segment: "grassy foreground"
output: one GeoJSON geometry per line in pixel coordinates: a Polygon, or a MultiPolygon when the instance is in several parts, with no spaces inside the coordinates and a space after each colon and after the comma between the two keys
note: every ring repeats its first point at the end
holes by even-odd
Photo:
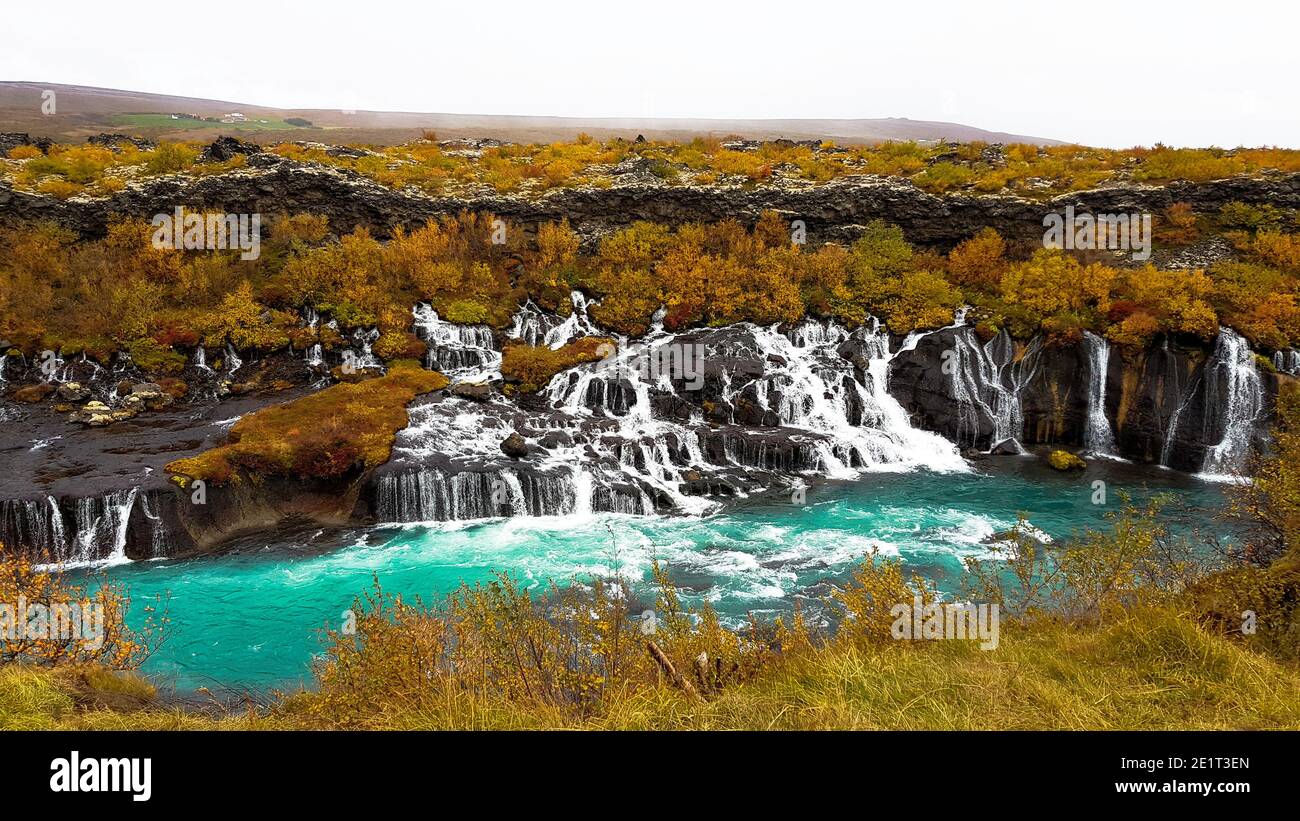
{"type": "MultiPolygon", "coordinates": [[[[876,648],[836,645],[770,667],[750,682],[724,691],[706,704],[698,704],[667,684],[609,700],[602,715],[585,718],[507,700],[472,696],[453,687],[428,689],[418,705],[375,702],[359,726],[375,729],[1074,729],[1300,729],[1300,672],[1209,633],[1170,609],[1151,608],[1099,629],[1047,623],[1007,628],[997,651],[982,651],[974,641],[932,641],[876,648]]],[[[0,729],[322,729],[333,726],[312,710],[315,693],[289,696],[269,710],[218,718],[159,706],[153,688],[134,674],[11,666],[0,668],[0,729]]]]}

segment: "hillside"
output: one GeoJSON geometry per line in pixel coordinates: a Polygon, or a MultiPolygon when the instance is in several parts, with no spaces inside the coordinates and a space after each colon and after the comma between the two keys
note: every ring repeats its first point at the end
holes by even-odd
{"type": "Polygon", "coordinates": [[[295,139],[322,140],[338,144],[359,143],[386,145],[409,141],[432,129],[444,138],[487,137],[521,143],[571,140],[584,131],[599,139],[644,135],[647,139],[680,141],[703,135],[737,135],[751,139],[830,139],[846,143],[870,143],[888,140],[919,140],[974,141],[1052,145],[1058,140],[986,130],[964,124],[891,118],[863,119],[791,119],[769,120],[665,118],[582,118],[424,112],[352,111],[267,107],[235,102],[43,82],[0,81],[0,131],[25,131],[34,135],[74,141],[107,130],[171,139],[210,139],[225,133],[261,142],[295,139]],[[201,117],[217,117],[238,111],[254,123],[206,123],[169,120],[171,114],[192,114],[201,117]],[[56,113],[41,114],[42,93],[48,89],[56,92],[56,113]],[[310,121],[311,128],[280,124],[291,117],[310,121]],[[156,119],[140,118],[141,113],[164,115],[156,119]]]}

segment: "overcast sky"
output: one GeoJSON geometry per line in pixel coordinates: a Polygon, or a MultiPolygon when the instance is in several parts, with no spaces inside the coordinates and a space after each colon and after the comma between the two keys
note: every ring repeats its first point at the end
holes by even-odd
{"type": "Polygon", "coordinates": [[[1288,0],[1135,2],[1126,0],[1076,2],[975,0],[770,2],[728,3],[670,0],[413,2],[308,0],[228,4],[170,2],[126,7],[97,0],[64,0],[58,3],[6,3],[0,79],[91,85],[283,107],[584,116],[813,117],[900,117],[958,122],[988,129],[1116,147],[1139,144],[1300,146],[1300,9],[1288,0]]]}

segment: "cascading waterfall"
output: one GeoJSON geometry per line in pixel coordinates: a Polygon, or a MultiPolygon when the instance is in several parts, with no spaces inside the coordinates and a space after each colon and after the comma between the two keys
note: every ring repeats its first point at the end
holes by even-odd
{"type": "Polygon", "coordinates": [[[243,365],[243,361],[238,355],[232,344],[228,343],[225,347],[224,361],[225,369],[227,375],[232,375],[243,365]]]}
{"type": "Polygon", "coordinates": [[[1182,392],[1178,403],[1170,416],[1161,450],[1159,465],[1163,467],[1169,467],[1169,462],[1175,445],[1177,432],[1179,428],[1183,412],[1195,396],[1200,379],[1193,379],[1188,389],[1182,392]]]}
{"type": "Polygon", "coordinates": [[[512,318],[512,325],[506,332],[506,336],[534,347],[545,345],[548,333],[563,322],[560,319],[544,312],[530,300],[524,302],[512,318]]]}
{"type": "Polygon", "coordinates": [[[373,352],[372,348],[373,344],[379,337],[380,333],[376,327],[369,329],[356,329],[351,336],[354,347],[352,366],[358,370],[383,369],[383,364],[373,352]]]}
{"type": "Polygon", "coordinates": [[[570,295],[573,310],[569,316],[562,319],[544,312],[530,300],[526,301],[515,314],[511,328],[505,333],[508,337],[520,340],[534,347],[545,346],[556,350],[577,337],[601,334],[588,315],[588,301],[582,292],[575,290],[570,295]]]}
{"type": "MultiPolygon", "coordinates": [[[[150,548],[150,554],[152,558],[164,558],[170,555],[172,542],[165,523],[160,513],[155,511],[150,500],[150,494],[146,492],[138,494],[138,500],[141,512],[150,524],[151,541],[150,548]]],[[[125,559],[125,543],[122,547],[122,555],[125,559]]]]}
{"type": "MultiPolygon", "coordinates": [[[[0,352],[0,396],[2,396],[7,382],[6,373],[8,362],[10,358],[6,352],[0,352]]],[[[7,420],[13,411],[4,403],[2,398],[0,398],[0,422],[7,420]]]]}
{"type": "Polygon", "coordinates": [[[1085,330],[1083,338],[1085,351],[1089,362],[1089,378],[1084,437],[1085,451],[1094,456],[1114,458],[1117,451],[1116,440],[1109,420],[1106,415],[1106,386],[1110,351],[1108,340],[1085,330]]]}
{"type": "Polygon", "coordinates": [[[869,470],[898,470],[920,468],[944,471],[962,470],[967,467],[955,445],[938,435],[913,428],[905,410],[887,390],[889,364],[892,359],[887,332],[873,318],[870,325],[851,333],[832,322],[803,321],[784,336],[771,329],[755,329],[755,337],[768,361],[786,361],[764,377],[766,395],[780,394],[782,400],[774,406],[783,425],[811,430],[827,435],[830,453],[824,468],[832,475],[845,478],[855,475],[855,468],[869,470]],[[843,368],[837,346],[851,340],[859,344],[867,362],[863,382],[843,368]],[[850,421],[851,410],[858,419],[850,421]]]}
{"type": "Polygon", "coordinates": [[[1020,392],[1036,375],[1041,338],[1032,339],[1022,357],[1016,359],[1014,342],[1005,329],[982,346],[978,342],[973,328],[962,327],[953,336],[952,386],[959,408],[958,441],[972,443],[980,437],[981,416],[991,424],[992,432],[989,450],[1009,449],[1022,454],[1023,419],[1020,392]]]}
{"type": "Polygon", "coordinates": [[[6,500],[0,503],[0,532],[7,543],[20,544],[48,558],[51,564],[63,567],[78,567],[125,562],[129,520],[140,492],[138,488],[131,488],[96,497],[81,497],[64,504],[71,509],[71,517],[52,495],[42,499],[6,500]]]}
{"type": "Polygon", "coordinates": [[[1206,395],[1206,408],[1218,408],[1217,419],[1206,412],[1205,423],[1209,433],[1212,425],[1222,432],[1218,443],[1208,448],[1202,467],[1202,474],[1213,477],[1234,477],[1241,471],[1249,454],[1257,420],[1263,410],[1264,398],[1262,382],[1255,360],[1255,356],[1248,343],[1241,335],[1228,328],[1221,327],[1211,363],[1207,364],[1205,377],[1206,395]]]}
{"type": "MultiPolygon", "coordinates": [[[[315,342],[307,348],[304,355],[304,363],[310,368],[315,369],[324,366],[323,345],[319,342],[315,342]]],[[[307,328],[314,330],[319,328],[319,313],[313,308],[309,306],[303,310],[303,315],[307,328]]]]}
{"type": "Polygon", "coordinates": [[[1276,370],[1294,376],[1300,376],[1300,351],[1289,348],[1274,353],[1272,361],[1276,370]]]}
{"type": "Polygon", "coordinates": [[[321,343],[314,343],[306,350],[304,359],[307,366],[314,368],[324,366],[323,347],[321,343]]]}
{"type": "MultiPolygon", "coordinates": [[[[651,404],[651,384],[647,381],[650,362],[659,361],[661,347],[672,338],[660,328],[654,328],[645,338],[632,345],[622,338],[612,356],[603,361],[577,369],[574,379],[569,371],[557,374],[545,389],[553,406],[575,417],[592,416],[597,409],[603,416],[618,418],[617,438],[623,442],[635,443],[635,452],[625,451],[621,454],[602,441],[590,443],[586,447],[557,450],[552,456],[553,461],[568,463],[572,472],[579,512],[590,511],[591,488],[596,480],[587,465],[586,450],[590,448],[607,461],[615,462],[624,479],[647,484],[672,501],[675,507],[688,513],[701,514],[715,507],[714,503],[681,493],[684,467],[675,463],[666,445],[666,437],[671,435],[703,463],[699,434],[680,424],[656,418],[651,404]],[[595,398],[595,408],[588,405],[595,398]]],[[[601,473],[608,481],[619,478],[608,469],[601,473]]],[[[585,304],[575,300],[575,314],[581,304],[585,321],[585,304]]],[[[588,320],[580,324],[593,327],[588,320]]],[[[656,387],[664,388],[662,380],[656,387]]]]}
{"type": "MultiPolygon", "coordinates": [[[[605,359],[556,374],[542,393],[550,412],[525,414],[506,401],[431,400],[411,408],[411,424],[399,434],[392,466],[378,481],[375,512],[385,521],[405,522],[519,515],[576,515],[606,511],[647,515],[663,508],[697,516],[718,507],[708,496],[718,492],[744,496],[749,488],[788,484],[797,472],[850,478],[865,470],[968,470],[956,446],[938,435],[913,428],[905,410],[887,390],[891,337],[877,322],[853,332],[835,324],[805,321],[787,331],[744,324],[677,335],[664,331],[660,311],[649,333],[633,342],[621,337],[605,359]],[[719,425],[705,421],[704,399],[694,393],[708,383],[728,405],[742,404],[764,421],[719,425]],[[514,463],[503,458],[499,446],[508,433],[523,431],[529,455],[514,463]],[[733,373],[727,366],[739,360],[760,364],[733,373]]],[[[575,334],[607,336],[589,319],[585,298],[575,293],[573,314],[558,322],[528,302],[521,306],[509,335],[529,344],[559,347],[575,334]]],[[[487,331],[441,321],[428,305],[416,307],[416,328],[431,345],[491,351],[487,331]]]]}
{"type": "Polygon", "coordinates": [[[427,343],[426,367],[440,371],[450,377],[465,381],[481,381],[500,378],[501,353],[497,349],[491,328],[483,325],[464,325],[443,321],[428,303],[419,303],[413,310],[415,333],[427,343]]]}

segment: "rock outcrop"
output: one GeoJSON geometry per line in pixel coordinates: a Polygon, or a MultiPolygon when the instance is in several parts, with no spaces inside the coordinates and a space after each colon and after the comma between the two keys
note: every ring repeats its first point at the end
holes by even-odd
{"type": "Polygon", "coordinates": [[[467,210],[492,213],[530,227],[541,221],[567,219],[589,244],[611,230],[642,219],[672,224],[733,219],[752,224],[767,209],[806,221],[810,241],[852,240],[870,220],[883,219],[899,225],[912,243],[947,248],[990,225],[1010,239],[1041,240],[1044,214],[1068,207],[1097,213],[1160,212],[1179,201],[1201,212],[1216,211],[1227,202],[1270,203],[1278,207],[1300,207],[1300,173],[1154,186],[1127,184],[1066,194],[1042,202],[1011,196],[930,195],[906,180],[869,176],[840,178],[825,184],[796,187],[763,185],[751,188],[672,185],[659,179],[638,177],[607,188],[558,188],[537,196],[499,194],[488,190],[472,196],[431,196],[412,189],[394,190],[351,171],[290,160],[232,140],[210,147],[211,159],[249,153],[248,167],[199,178],[180,174],[143,179],[106,198],[64,200],[17,190],[0,182],[0,224],[38,219],[54,220],[85,236],[103,236],[112,216],[131,216],[147,219],[158,213],[170,213],[178,202],[191,209],[211,209],[237,213],[313,212],[327,215],[334,230],[344,232],[361,225],[384,238],[398,225],[417,226],[426,220],[467,210]]]}

